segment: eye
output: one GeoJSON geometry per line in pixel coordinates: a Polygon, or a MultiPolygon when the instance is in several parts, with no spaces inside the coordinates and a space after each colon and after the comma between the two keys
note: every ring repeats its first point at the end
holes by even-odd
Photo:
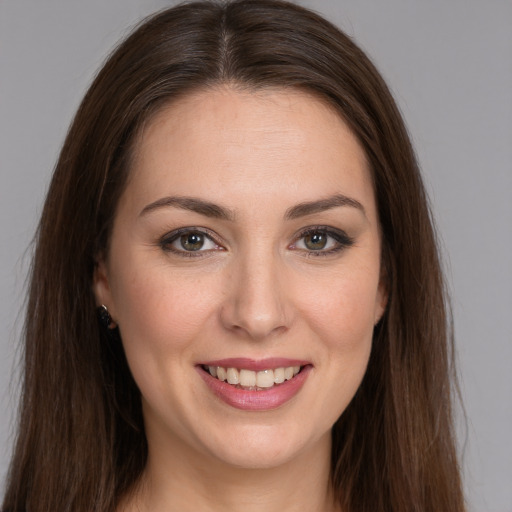
{"type": "Polygon", "coordinates": [[[327,233],[318,231],[307,234],[298,242],[305,246],[306,249],[311,250],[319,250],[328,249],[332,246],[334,241],[332,239],[327,233]]]}
{"type": "Polygon", "coordinates": [[[160,245],[164,250],[176,253],[180,253],[184,256],[190,256],[195,255],[192,253],[199,253],[216,250],[223,250],[223,248],[214,241],[213,237],[202,230],[195,228],[182,228],[166,235],[160,240],[160,245]]]}
{"type": "Polygon", "coordinates": [[[353,245],[353,239],[348,236],[345,232],[334,228],[326,227],[311,227],[301,232],[294,243],[292,244],[291,248],[296,250],[305,251],[309,254],[316,256],[333,254],[353,245]]]}

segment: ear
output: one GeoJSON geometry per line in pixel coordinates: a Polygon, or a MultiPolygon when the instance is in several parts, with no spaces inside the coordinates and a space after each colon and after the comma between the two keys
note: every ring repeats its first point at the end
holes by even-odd
{"type": "Polygon", "coordinates": [[[388,288],[385,280],[381,279],[378,288],[376,297],[375,310],[374,321],[374,325],[377,325],[381,319],[386,309],[387,304],[388,300],[388,288]]]}
{"type": "Polygon", "coordinates": [[[377,325],[383,316],[387,306],[389,295],[389,274],[387,270],[387,266],[385,264],[381,265],[380,278],[377,291],[375,306],[374,325],[377,325]]]}
{"type": "Polygon", "coordinates": [[[103,256],[98,258],[95,265],[93,277],[93,291],[96,301],[97,306],[105,305],[113,319],[115,318],[114,303],[111,292],[108,268],[103,256]]]}

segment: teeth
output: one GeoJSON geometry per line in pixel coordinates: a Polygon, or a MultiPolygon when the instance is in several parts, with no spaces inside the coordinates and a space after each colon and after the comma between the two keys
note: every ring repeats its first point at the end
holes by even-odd
{"type": "Polygon", "coordinates": [[[240,383],[239,373],[237,369],[235,368],[228,368],[227,371],[227,380],[229,384],[235,385],[240,383]]]}
{"type": "Polygon", "coordinates": [[[268,388],[272,387],[274,384],[274,371],[270,369],[266,370],[257,372],[256,377],[256,383],[257,387],[268,388]]]}
{"type": "Polygon", "coordinates": [[[276,368],[274,371],[274,382],[277,384],[283,383],[285,380],[285,372],[284,368],[276,368]]]}
{"type": "Polygon", "coordinates": [[[227,381],[229,384],[244,388],[261,389],[267,389],[272,387],[276,384],[280,384],[287,380],[291,379],[300,372],[301,366],[282,367],[255,372],[251,370],[232,368],[226,368],[215,366],[209,366],[206,368],[212,376],[222,381],[227,381]]]}
{"type": "Polygon", "coordinates": [[[252,371],[244,369],[240,370],[240,385],[246,387],[252,387],[256,386],[256,373],[253,371],[252,371]]]}

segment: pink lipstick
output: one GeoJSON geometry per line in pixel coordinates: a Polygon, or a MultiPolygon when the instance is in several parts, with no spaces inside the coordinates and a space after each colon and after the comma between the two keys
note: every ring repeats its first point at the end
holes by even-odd
{"type": "Polygon", "coordinates": [[[310,373],[312,366],[309,361],[285,358],[269,358],[261,360],[256,360],[245,358],[231,358],[219,360],[207,361],[200,363],[196,367],[204,382],[215,395],[229,405],[236,408],[249,411],[258,411],[271,410],[281,406],[293,398],[301,389],[310,373]]]}

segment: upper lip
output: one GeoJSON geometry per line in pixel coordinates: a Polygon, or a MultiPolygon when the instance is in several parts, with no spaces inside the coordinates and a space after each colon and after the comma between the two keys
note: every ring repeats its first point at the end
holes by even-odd
{"type": "Polygon", "coordinates": [[[205,361],[198,364],[204,366],[214,366],[226,368],[230,368],[245,369],[255,371],[259,371],[283,367],[298,366],[304,366],[309,365],[312,363],[305,360],[279,357],[275,357],[255,360],[250,358],[239,357],[237,358],[229,358],[205,361]]]}

